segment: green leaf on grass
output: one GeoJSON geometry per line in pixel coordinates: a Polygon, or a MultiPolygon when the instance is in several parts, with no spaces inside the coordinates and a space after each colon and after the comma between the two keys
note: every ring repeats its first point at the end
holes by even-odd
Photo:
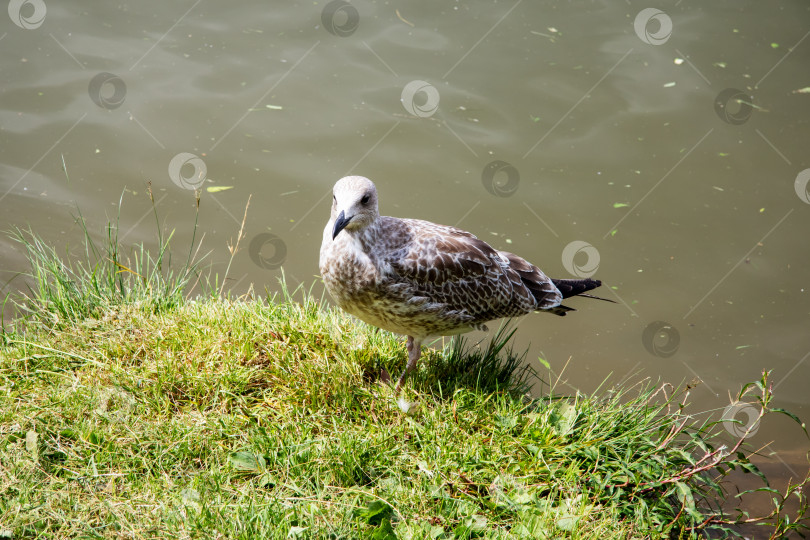
{"type": "Polygon", "coordinates": [[[695,503],[692,491],[686,483],[680,482],[675,482],[675,494],[678,499],[684,506],[688,510],[695,510],[695,503]]]}
{"type": "Polygon", "coordinates": [[[229,455],[229,461],[234,468],[240,471],[249,472],[260,472],[264,470],[266,464],[263,456],[258,456],[252,452],[242,451],[240,452],[235,452],[229,455]]]}
{"type": "Polygon", "coordinates": [[[394,531],[389,518],[385,518],[379,526],[374,529],[370,536],[370,540],[397,540],[397,536],[394,531]]]}
{"type": "Polygon", "coordinates": [[[355,514],[366,522],[371,525],[380,525],[384,520],[388,520],[394,511],[391,506],[379,500],[375,500],[369,504],[366,508],[362,508],[355,511],[355,514]]]}
{"type": "Polygon", "coordinates": [[[555,408],[550,417],[550,422],[558,436],[564,436],[571,432],[573,428],[578,414],[574,405],[566,402],[561,403],[555,408]]]}

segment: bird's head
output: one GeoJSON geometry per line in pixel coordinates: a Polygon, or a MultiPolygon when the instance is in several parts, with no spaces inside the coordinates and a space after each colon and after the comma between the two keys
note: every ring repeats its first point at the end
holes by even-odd
{"type": "Polygon", "coordinates": [[[338,180],[333,189],[333,202],[331,212],[331,216],[333,224],[332,240],[344,229],[351,231],[360,230],[372,224],[379,217],[377,194],[376,188],[372,181],[362,176],[348,176],[338,180]]]}

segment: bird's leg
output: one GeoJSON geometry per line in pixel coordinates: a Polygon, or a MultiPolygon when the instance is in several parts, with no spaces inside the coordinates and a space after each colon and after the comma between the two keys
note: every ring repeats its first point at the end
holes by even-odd
{"type": "Polygon", "coordinates": [[[406,345],[408,353],[409,359],[405,369],[398,381],[398,382],[395,388],[395,396],[399,393],[409,374],[414,369],[421,354],[421,340],[415,340],[412,336],[408,336],[406,345]]]}

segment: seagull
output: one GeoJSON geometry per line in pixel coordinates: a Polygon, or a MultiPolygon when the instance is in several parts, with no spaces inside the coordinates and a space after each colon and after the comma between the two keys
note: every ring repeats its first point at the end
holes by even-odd
{"type": "Polygon", "coordinates": [[[415,368],[420,357],[422,343],[429,338],[487,329],[485,323],[497,319],[521,316],[537,311],[563,316],[575,309],[562,305],[563,300],[577,295],[609,301],[586,293],[600,286],[602,281],[591,279],[550,279],[537,267],[515,254],[497,250],[465,230],[416,219],[403,219],[379,215],[377,190],[373,181],[361,176],[346,176],[334,184],[330,219],[324,228],[319,263],[321,276],[329,293],[340,308],[369,324],[407,337],[408,362],[395,387],[395,395],[399,394],[408,376],[415,368]]]}

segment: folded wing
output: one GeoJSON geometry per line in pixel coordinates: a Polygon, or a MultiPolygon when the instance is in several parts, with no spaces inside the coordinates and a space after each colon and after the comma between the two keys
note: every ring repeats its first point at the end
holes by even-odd
{"type": "Polygon", "coordinates": [[[452,313],[474,324],[503,317],[519,316],[540,309],[552,309],[560,304],[562,296],[550,279],[534,265],[511,253],[498,251],[466,231],[423,221],[406,219],[397,221],[408,231],[386,256],[385,260],[400,282],[406,282],[416,300],[442,306],[443,311],[452,313]]]}

